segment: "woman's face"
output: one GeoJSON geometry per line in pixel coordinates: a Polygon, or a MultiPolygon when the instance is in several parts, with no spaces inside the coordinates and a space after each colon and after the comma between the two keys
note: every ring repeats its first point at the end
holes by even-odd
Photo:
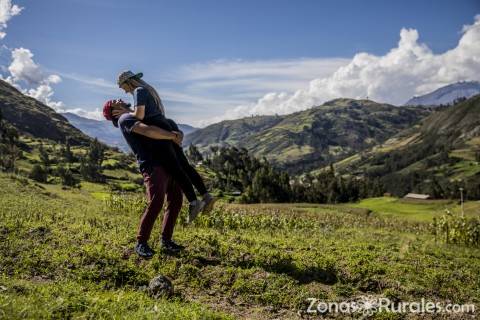
{"type": "Polygon", "coordinates": [[[131,85],[127,82],[125,82],[121,84],[120,87],[122,89],[126,92],[124,93],[132,93],[134,89],[132,85],[131,85]]]}

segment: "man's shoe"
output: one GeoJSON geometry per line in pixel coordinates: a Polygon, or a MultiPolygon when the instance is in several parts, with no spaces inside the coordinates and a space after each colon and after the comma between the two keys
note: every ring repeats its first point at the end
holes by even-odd
{"type": "Polygon", "coordinates": [[[214,197],[209,193],[206,193],[203,198],[203,200],[205,204],[203,211],[204,214],[207,214],[211,212],[213,208],[215,203],[218,199],[214,197]]]}
{"type": "Polygon", "coordinates": [[[203,209],[205,205],[204,201],[200,200],[193,200],[189,205],[189,214],[187,218],[187,224],[190,224],[197,216],[203,209]]]}
{"type": "Polygon", "coordinates": [[[180,245],[171,240],[163,240],[162,238],[161,244],[161,248],[163,251],[176,253],[181,251],[181,250],[185,249],[185,246],[180,245]]]}
{"type": "Polygon", "coordinates": [[[154,251],[149,247],[147,243],[143,243],[137,242],[136,246],[135,247],[135,252],[141,257],[145,259],[149,259],[153,257],[154,253],[154,251]]]}

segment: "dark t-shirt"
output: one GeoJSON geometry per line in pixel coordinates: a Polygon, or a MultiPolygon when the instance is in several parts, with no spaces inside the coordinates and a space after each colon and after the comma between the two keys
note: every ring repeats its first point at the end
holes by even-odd
{"type": "Polygon", "coordinates": [[[121,115],[118,122],[119,127],[125,139],[136,157],[141,172],[148,172],[155,166],[162,166],[162,152],[170,141],[155,140],[136,133],[132,131],[133,127],[140,121],[129,113],[121,115]]]}
{"type": "Polygon", "coordinates": [[[147,89],[142,87],[138,87],[133,91],[134,105],[135,107],[143,105],[145,106],[145,111],[144,120],[158,115],[163,115],[162,110],[161,112],[161,107],[157,105],[154,99],[147,89]]]}

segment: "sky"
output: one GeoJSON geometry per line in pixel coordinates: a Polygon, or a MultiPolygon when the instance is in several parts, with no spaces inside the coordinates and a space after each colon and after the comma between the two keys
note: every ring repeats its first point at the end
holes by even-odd
{"type": "Polygon", "coordinates": [[[167,116],[179,122],[201,127],[223,120],[262,114],[285,114],[306,109],[338,97],[363,98],[400,105],[415,95],[423,94],[450,83],[463,80],[480,80],[480,0],[357,1],[349,0],[259,0],[187,1],[129,0],[0,0],[0,76],[24,92],[61,112],[70,111],[86,117],[101,119],[101,107],[106,100],[119,97],[131,101],[116,84],[117,75],[125,70],[144,73],[144,79],[157,89],[165,105],[167,116]]]}

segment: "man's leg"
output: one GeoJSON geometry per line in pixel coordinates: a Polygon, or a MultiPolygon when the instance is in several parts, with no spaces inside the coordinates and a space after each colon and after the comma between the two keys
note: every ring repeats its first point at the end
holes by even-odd
{"type": "Polygon", "coordinates": [[[167,205],[164,216],[163,220],[162,229],[162,241],[171,241],[173,233],[176,222],[177,219],[182,206],[183,196],[181,189],[178,183],[172,177],[168,177],[167,198],[167,205]]]}
{"type": "Polygon", "coordinates": [[[143,215],[142,215],[137,235],[137,239],[139,243],[146,243],[149,239],[154,223],[158,216],[163,204],[167,187],[167,181],[165,178],[165,171],[160,167],[154,167],[152,171],[148,173],[143,173],[147,196],[148,204],[143,215]]]}

